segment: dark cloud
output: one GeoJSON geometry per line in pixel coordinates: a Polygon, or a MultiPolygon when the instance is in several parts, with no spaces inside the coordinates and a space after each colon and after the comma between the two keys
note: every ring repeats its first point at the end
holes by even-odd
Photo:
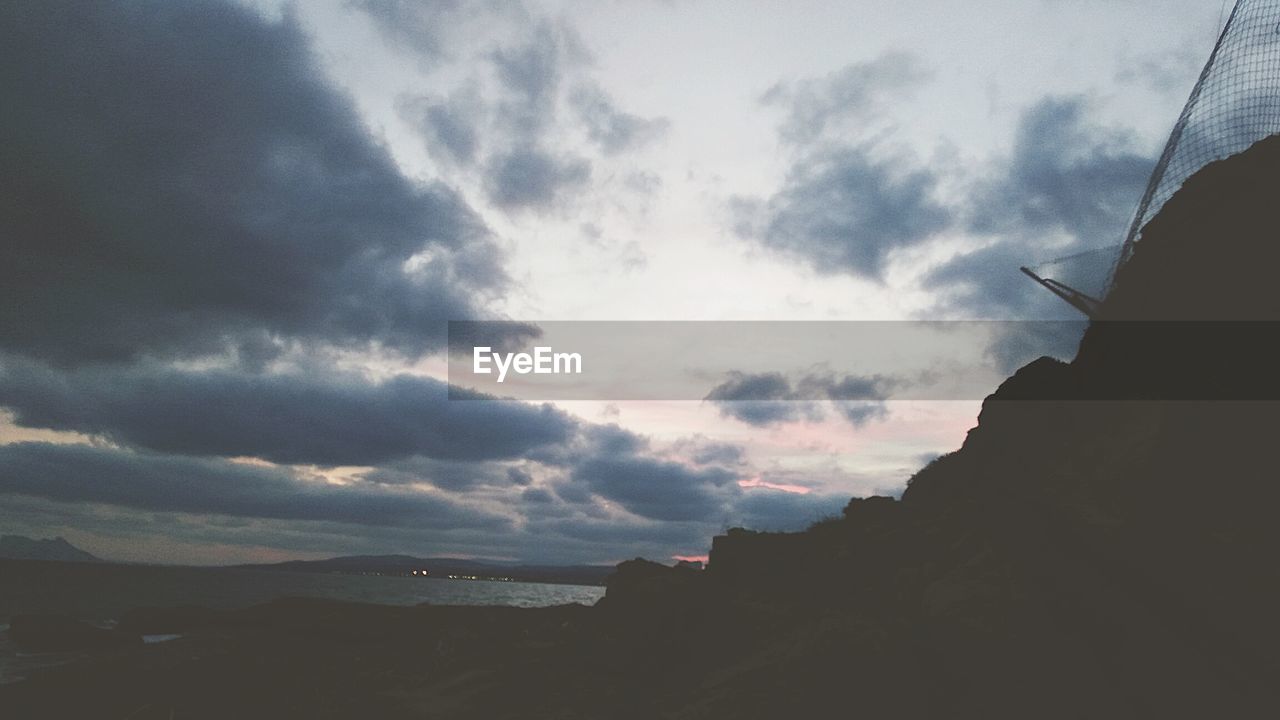
{"type": "MultiPolygon", "coordinates": [[[[153,450],[195,455],[252,456],[277,462],[325,465],[371,465],[420,454],[438,460],[484,460],[519,457],[541,447],[562,445],[575,434],[577,422],[554,407],[502,401],[448,400],[448,386],[437,380],[401,375],[376,383],[359,376],[320,372],[256,375],[227,371],[185,371],[147,366],[88,368],[60,372],[26,361],[6,360],[0,368],[0,404],[11,408],[19,425],[82,432],[153,450]]],[[[445,474],[434,476],[449,485],[445,474]]]]}
{"type": "Polygon", "coordinates": [[[259,359],[282,341],[297,340],[360,346],[373,343],[415,354],[441,346],[445,320],[479,316],[479,302],[502,289],[501,255],[480,219],[451,191],[440,185],[420,185],[403,177],[385,149],[372,142],[350,102],[325,81],[295,20],[268,21],[238,4],[200,0],[188,2],[87,3],[55,0],[44,3],[4,3],[0,19],[0,95],[8,99],[0,120],[0,271],[0,334],[5,348],[64,362],[154,356],[186,356],[240,349],[259,359]],[[426,250],[425,259],[406,270],[407,260],[426,250]]]}
{"type": "Polygon", "coordinates": [[[542,122],[554,114],[559,87],[564,77],[567,63],[586,61],[587,57],[575,35],[565,27],[542,21],[534,27],[523,44],[496,49],[491,57],[498,78],[504,87],[514,94],[513,102],[509,109],[518,111],[522,109],[529,114],[522,118],[528,131],[542,128],[542,122]]]}
{"type": "Polygon", "coordinates": [[[608,156],[644,146],[660,137],[668,130],[670,123],[664,118],[645,118],[619,110],[613,101],[597,84],[587,84],[577,88],[568,98],[587,130],[588,138],[593,142],[608,156]]]}
{"type": "Polygon", "coordinates": [[[758,427],[805,421],[816,422],[825,418],[824,407],[829,403],[851,424],[857,427],[888,416],[884,401],[890,388],[897,384],[896,380],[879,376],[837,376],[831,373],[812,372],[802,375],[794,381],[777,372],[755,374],[732,372],[726,381],[712,389],[704,399],[716,405],[721,414],[758,427]]]}
{"type": "Polygon", "coordinates": [[[764,103],[786,111],[778,136],[793,156],[784,185],[769,198],[734,197],[730,203],[735,233],[810,264],[817,271],[881,279],[895,251],[923,245],[947,230],[961,230],[987,241],[933,270],[924,283],[941,297],[937,310],[990,317],[1069,317],[1071,311],[1017,273],[1018,266],[1038,264],[1090,249],[1100,249],[1052,267],[1053,275],[1087,292],[1100,293],[1115,253],[1106,247],[1118,245],[1154,160],[1138,148],[1133,133],[1092,121],[1089,101],[1082,96],[1045,98],[1023,113],[1010,154],[997,160],[967,191],[960,202],[943,203],[937,191],[950,177],[907,156],[885,152],[886,139],[894,133],[887,104],[904,101],[930,75],[912,56],[890,53],[872,61],[850,66],[825,77],[777,84],[762,97],[764,103]]]}
{"type": "Polygon", "coordinates": [[[545,211],[556,205],[565,190],[585,184],[590,175],[590,162],[582,158],[549,149],[558,135],[557,123],[565,79],[590,61],[590,56],[570,25],[543,20],[530,24],[518,43],[497,48],[488,56],[502,92],[493,102],[493,116],[498,120],[491,131],[494,150],[484,165],[486,195],[492,203],[507,211],[531,209],[545,211]]]}
{"type": "Polygon", "coordinates": [[[681,443],[676,444],[677,449],[685,451],[692,462],[701,465],[717,465],[727,467],[739,466],[745,463],[745,451],[742,446],[729,443],[712,441],[699,436],[681,443]]]}
{"type": "Polygon", "coordinates": [[[1078,316],[1077,312],[1020,273],[1017,269],[1044,257],[1053,250],[1036,251],[1037,243],[1028,243],[1019,238],[1008,238],[959,255],[930,272],[925,281],[925,287],[938,293],[937,305],[940,311],[970,313],[978,317],[1000,319],[1037,317],[1066,318],[1078,316]]]}
{"type": "MultiPolygon", "coordinates": [[[[640,555],[661,560],[674,553],[691,554],[706,552],[711,531],[704,524],[585,518],[578,516],[534,515],[527,522],[493,527],[453,527],[446,525],[389,526],[361,525],[329,521],[264,519],[220,515],[171,513],[85,503],[69,504],[20,495],[5,495],[3,502],[6,531],[32,536],[62,535],[103,557],[147,562],[186,563],[271,562],[286,556],[315,558],[343,555],[400,553],[423,557],[471,557],[520,560],[533,563],[612,563],[640,555]]],[[[536,510],[555,512],[555,506],[536,506],[536,510]]]]}
{"type": "Polygon", "coordinates": [[[507,470],[507,478],[510,484],[523,487],[529,485],[533,482],[533,478],[528,471],[518,467],[509,467],[507,470]]]}
{"type": "Polygon", "coordinates": [[[453,0],[422,2],[415,0],[352,0],[348,5],[365,13],[391,45],[406,50],[429,70],[451,64],[466,68],[464,81],[445,99],[408,95],[399,100],[402,117],[424,134],[430,148],[437,145],[463,156],[474,151],[479,130],[495,136],[478,138],[478,145],[529,145],[542,139],[556,119],[565,80],[591,61],[590,56],[570,24],[534,16],[519,3],[482,3],[453,0]],[[496,83],[496,92],[481,92],[490,79],[496,83]],[[487,72],[480,76],[470,71],[482,66],[487,72]]]}
{"type": "Polygon", "coordinates": [[[838,123],[850,120],[864,122],[878,114],[887,102],[908,97],[932,75],[915,56],[900,52],[890,52],[870,61],[849,65],[824,77],[776,83],[760,99],[766,105],[784,107],[787,115],[779,130],[780,138],[789,143],[804,145],[817,141],[838,123]]]}
{"type": "Polygon", "coordinates": [[[556,488],[556,494],[567,502],[581,504],[593,502],[594,496],[617,504],[630,513],[647,519],[679,521],[706,520],[717,516],[739,491],[735,481],[740,477],[738,471],[716,465],[696,465],[657,457],[649,451],[649,439],[614,425],[587,427],[579,446],[565,461],[569,470],[568,479],[556,488]]]}
{"type": "Polygon", "coordinates": [[[872,146],[820,148],[794,162],[781,189],[767,200],[737,197],[731,203],[737,235],[756,240],[765,246],[802,260],[821,273],[849,273],[876,280],[882,278],[892,251],[922,244],[950,226],[954,214],[935,197],[939,178],[930,168],[918,166],[910,157],[878,157],[872,146]]]}
{"type": "Polygon", "coordinates": [[[874,421],[883,420],[888,417],[888,408],[883,402],[835,402],[834,407],[844,419],[854,427],[861,427],[874,421]]]}
{"type": "MultiPolygon", "coordinates": [[[[462,553],[534,560],[610,562],[640,555],[656,558],[705,552],[711,536],[729,524],[777,530],[796,530],[837,512],[846,498],[789,494],[767,489],[739,489],[737,473],[718,467],[699,468],[651,456],[643,438],[623,439],[627,431],[616,430],[604,438],[587,431],[588,451],[578,457],[573,475],[549,486],[473,486],[449,493],[425,492],[387,479],[380,469],[337,486],[286,468],[86,446],[27,443],[0,446],[0,494],[6,495],[4,520],[17,526],[72,527],[83,533],[106,533],[128,539],[138,552],[174,562],[208,544],[332,554],[406,552],[422,555],[462,553]]],[[[208,559],[226,561],[225,549],[209,550],[208,559]]]]}
{"type": "MultiPolygon", "coordinates": [[[[965,225],[971,233],[992,238],[991,244],[960,256],[932,272],[926,286],[943,293],[946,305],[989,317],[1070,316],[1075,312],[1019,274],[1017,268],[1121,242],[1155,160],[1137,148],[1137,142],[1131,133],[1091,121],[1086,97],[1047,97],[1023,112],[1011,154],[977,185],[968,201],[965,225]]],[[[1087,291],[1099,292],[1115,256],[1114,249],[1084,254],[1051,269],[1058,276],[1087,291]]]]}
{"type": "Polygon", "coordinates": [[[705,553],[708,549],[711,532],[717,529],[700,522],[636,520],[620,520],[616,518],[573,518],[551,518],[533,523],[531,530],[538,537],[553,543],[569,541],[580,547],[596,548],[594,557],[600,557],[601,549],[609,548],[603,552],[613,553],[614,562],[641,556],[652,558],[660,561],[677,553],[705,553]]]}
{"type": "Polygon", "coordinates": [[[289,470],[216,460],[157,455],[82,445],[61,445],[45,443],[17,443],[0,446],[0,492],[74,503],[101,503],[145,510],[292,520],[309,520],[384,526],[481,527],[498,530],[510,522],[504,517],[482,513],[434,495],[366,482],[340,486],[302,477],[289,470]]]}
{"type": "Polygon", "coordinates": [[[692,468],[686,464],[643,456],[629,456],[611,457],[603,456],[586,460],[574,468],[572,480],[584,484],[601,497],[617,503],[633,514],[650,519],[680,521],[713,519],[721,513],[727,497],[738,492],[735,473],[721,468],[692,468]]]}
{"type": "Polygon", "coordinates": [[[801,382],[801,392],[805,394],[820,394],[831,400],[835,409],[854,427],[861,427],[873,421],[884,419],[889,415],[884,401],[890,388],[899,383],[883,376],[843,376],[839,378],[829,375],[807,375],[801,382]]]}
{"type": "Polygon", "coordinates": [[[810,399],[801,398],[792,387],[790,381],[780,373],[745,374],[733,373],[729,379],[712,389],[705,399],[715,404],[723,416],[732,417],[750,425],[761,427],[805,420],[816,421],[822,418],[821,409],[810,399]]]}
{"type": "Polygon", "coordinates": [[[465,493],[488,487],[511,487],[512,481],[511,468],[501,463],[470,460],[443,460],[420,456],[393,461],[364,474],[362,478],[367,481],[390,485],[427,484],[441,489],[459,493],[465,493]]]}
{"type": "Polygon", "coordinates": [[[486,118],[487,110],[475,86],[467,86],[442,99],[405,95],[397,99],[396,108],[400,117],[412,126],[423,140],[432,156],[438,159],[444,159],[463,167],[470,167],[476,162],[480,151],[479,130],[486,118]]]}
{"type": "Polygon", "coordinates": [[[646,451],[649,447],[649,439],[623,428],[616,424],[591,426],[584,434],[591,451],[598,455],[613,456],[630,455],[646,451]]]}
{"type": "MultiPolygon", "coordinates": [[[[590,427],[551,407],[508,402],[450,402],[445,383],[402,374],[378,380],[296,360],[328,356],[326,350],[384,350],[414,355],[441,349],[446,319],[473,318],[506,286],[501,253],[481,219],[448,186],[410,181],[365,127],[352,102],[326,80],[294,16],[269,21],[241,4],[211,1],[94,3],[55,0],[0,8],[0,93],[11,100],[0,115],[0,350],[0,402],[20,425],[93,435],[94,445],[9,444],[0,446],[0,493],[25,508],[27,523],[60,514],[66,523],[181,542],[339,552],[438,551],[590,559],[700,551],[726,518],[753,518],[774,528],[807,521],[809,512],[738,487],[749,468],[740,448],[712,443],[656,452],[646,438],[613,426],[590,427]],[[322,466],[367,465],[373,469],[337,485],[294,469],[228,457],[322,466]],[[225,354],[239,363],[173,361],[225,354]]],[[[623,191],[652,194],[657,177],[607,162],[660,136],[666,123],[627,112],[589,78],[587,54],[568,26],[530,20],[511,45],[471,44],[465,50],[485,64],[480,86],[401,100],[396,110],[422,135],[433,157],[474,172],[495,205],[513,211],[552,209],[589,183],[595,162],[616,172],[623,191]],[[563,152],[586,137],[588,159],[563,152]]],[[[353,2],[388,38],[432,67],[451,61],[477,17],[523,12],[454,2],[353,2]]],[[[830,108],[804,116],[825,127],[857,112],[830,108]]],[[[809,88],[794,86],[790,97],[808,97],[809,88]]]]}
{"type": "Polygon", "coordinates": [[[521,493],[521,498],[525,503],[544,504],[550,504],[555,502],[555,498],[551,492],[543,488],[527,488],[521,493]]]}
{"type": "Polygon", "coordinates": [[[972,232],[995,235],[1065,232],[1078,239],[1102,244],[1114,238],[1132,212],[1153,165],[1153,158],[1134,149],[1137,143],[1131,132],[1099,126],[1090,121],[1088,100],[1081,96],[1045,98],[1024,112],[1019,124],[1011,157],[995,175],[979,185],[970,203],[973,209],[966,222],[972,232]]]}
{"type": "Polygon", "coordinates": [[[570,156],[560,157],[534,147],[523,147],[491,157],[487,166],[486,192],[490,201],[506,210],[530,209],[546,210],[556,206],[563,201],[567,193],[586,184],[591,174],[591,165],[586,159],[570,156]]]}
{"type": "Polygon", "coordinates": [[[576,484],[572,482],[563,482],[555,485],[554,490],[556,496],[563,501],[570,504],[579,505],[586,505],[592,503],[594,499],[591,489],[585,484],[576,484]]]}
{"type": "MultiPolygon", "coordinates": [[[[585,187],[597,162],[612,161],[626,151],[637,149],[661,136],[670,124],[663,118],[646,118],[623,110],[590,74],[593,58],[570,23],[537,16],[512,3],[470,7],[476,16],[492,15],[486,25],[454,7],[422,12],[396,2],[387,10],[372,3],[360,3],[393,44],[410,49],[433,64],[444,59],[444,43],[437,28],[425,33],[425,48],[404,43],[405,27],[436,23],[463,23],[454,42],[487,49],[471,58],[487,71],[478,73],[468,66],[463,82],[447,93],[406,94],[397,99],[397,112],[421,137],[435,160],[478,174],[481,191],[495,207],[509,213],[532,211],[543,213],[563,207],[585,187]]],[[[620,186],[638,196],[651,193],[656,183],[646,173],[630,171],[620,186]]]]}
{"type": "Polygon", "coordinates": [[[892,251],[925,243],[953,223],[952,211],[937,199],[938,175],[905,152],[886,150],[882,126],[888,102],[910,96],[930,75],[912,55],[893,52],[867,62],[851,65],[822,78],[777,83],[762,96],[762,104],[783,108],[786,114],[777,134],[792,156],[783,186],[769,198],[735,197],[729,202],[736,234],[806,262],[820,273],[849,273],[876,280],[882,279],[892,251]]]}
{"type": "Polygon", "coordinates": [[[849,501],[849,496],[813,492],[804,494],[767,489],[757,489],[742,496],[735,507],[734,524],[758,530],[773,531],[792,531],[805,528],[821,520],[833,517],[839,517],[843,508],[849,501]]]}

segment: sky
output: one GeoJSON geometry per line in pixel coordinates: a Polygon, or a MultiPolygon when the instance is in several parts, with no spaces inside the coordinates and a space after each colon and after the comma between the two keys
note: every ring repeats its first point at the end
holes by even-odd
{"type": "MultiPolygon", "coordinates": [[[[712,536],[732,526],[792,531],[838,513],[851,497],[900,493],[914,471],[964,442],[980,401],[887,401],[853,410],[833,393],[798,404],[788,377],[741,374],[702,401],[457,402],[448,400],[445,346],[447,320],[1031,320],[1069,318],[1072,311],[1018,274],[1017,267],[1119,242],[1166,137],[1230,8],[1187,0],[732,2],[697,0],[515,2],[374,0],[113,2],[21,1],[0,8],[0,507],[0,532],[67,539],[105,558],[141,562],[215,564],[381,553],[572,563],[705,556],[712,536]]],[[[1065,352],[1047,342],[1033,354],[1065,352]]]]}

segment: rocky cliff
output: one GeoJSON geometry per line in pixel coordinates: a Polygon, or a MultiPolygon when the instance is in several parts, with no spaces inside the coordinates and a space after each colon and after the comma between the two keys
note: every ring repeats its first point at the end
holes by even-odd
{"type": "MultiPolygon", "coordinates": [[[[1280,526],[1273,517],[1280,494],[1271,445],[1279,425],[1274,375],[1280,289],[1272,277],[1280,251],[1275,199],[1280,197],[1280,137],[1197,173],[1148,226],[1071,364],[1043,358],[1019,370],[988,398],[963,447],[918,472],[899,502],[889,498],[853,500],[842,517],[802,533],[760,534],[738,529],[715,539],[708,571],[678,590],[693,599],[684,618],[662,603],[663,624],[689,626],[699,642],[735,648],[714,658],[695,653],[717,671],[704,674],[689,716],[779,717],[806,708],[816,711],[840,703],[869,717],[1248,717],[1280,711],[1280,571],[1274,559],[1280,544],[1280,526]],[[733,626],[757,634],[757,644],[731,638],[733,626]]],[[[627,605],[612,585],[607,603],[627,605]]]]}

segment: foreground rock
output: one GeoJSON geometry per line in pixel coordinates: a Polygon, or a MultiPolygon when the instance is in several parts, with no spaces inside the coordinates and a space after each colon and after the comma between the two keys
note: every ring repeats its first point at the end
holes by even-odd
{"type": "Polygon", "coordinates": [[[99,628],[62,615],[42,614],[23,614],[10,618],[9,637],[21,650],[32,653],[111,649],[140,644],[142,639],[137,635],[118,630],[99,628]]]}

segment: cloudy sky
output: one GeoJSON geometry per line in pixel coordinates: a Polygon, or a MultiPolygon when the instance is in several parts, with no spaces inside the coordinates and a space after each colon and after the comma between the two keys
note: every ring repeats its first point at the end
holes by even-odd
{"type": "Polygon", "coordinates": [[[839,511],[851,495],[895,494],[927,459],[957,447],[976,417],[978,402],[732,404],[725,398],[792,398],[786,378],[738,375],[705,402],[450,402],[443,350],[447,320],[862,320],[1063,318],[1071,313],[1016,272],[1018,266],[1118,243],[1152,165],[1222,21],[1223,4],[1204,0],[852,0],[847,2],[569,1],[543,3],[382,0],[115,2],[29,0],[2,4],[0,27],[0,531],[61,536],[109,559],[216,564],[387,552],[573,562],[705,555],[711,536],[732,525],[794,530],[839,511]]]}

